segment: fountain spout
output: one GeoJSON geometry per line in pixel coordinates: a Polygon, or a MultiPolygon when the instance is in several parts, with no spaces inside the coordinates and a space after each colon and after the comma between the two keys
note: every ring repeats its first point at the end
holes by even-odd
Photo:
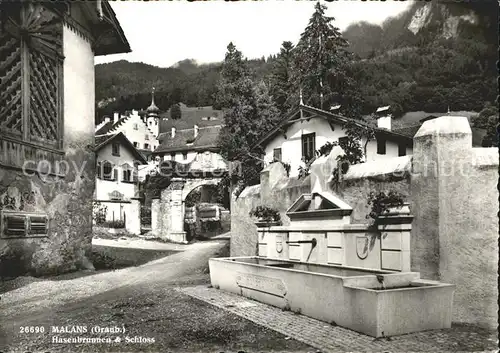
{"type": "Polygon", "coordinates": [[[385,289],[384,276],[382,275],[376,275],[376,277],[378,281],[382,286],[382,289],[385,289]]]}
{"type": "Polygon", "coordinates": [[[313,248],[317,245],[317,241],[316,238],[311,239],[313,240],[308,240],[290,241],[286,241],[287,244],[312,244],[312,248],[313,248]]]}

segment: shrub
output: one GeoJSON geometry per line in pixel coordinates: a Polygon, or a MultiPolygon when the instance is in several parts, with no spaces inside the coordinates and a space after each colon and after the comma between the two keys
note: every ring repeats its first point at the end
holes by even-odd
{"type": "Polygon", "coordinates": [[[365,217],[372,218],[376,224],[378,218],[385,213],[392,207],[399,207],[403,206],[405,197],[404,195],[396,191],[391,190],[386,194],[385,192],[381,192],[377,193],[371,192],[368,197],[368,205],[371,205],[371,209],[370,213],[365,217]]]}
{"type": "Polygon", "coordinates": [[[125,221],[123,220],[117,220],[113,221],[106,221],[101,224],[103,227],[108,228],[125,228],[125,221]]]}
{"type": "Polygon", "coordinates": [[[266,220],[271,221],[280,221],[281,218],[278,210],[265,206],[257,206],[256,208],[252,209],[249,213],[250,217],[254,216],[255,217],[266,220]]]}
{"type": "Polygon", "coordinates": [[[94,218],[96,224],[99,225],[103,224],[106,220],[107,206],[103,205],[99,202],[95,201],[93,203],[93,220],[94,218]]]}

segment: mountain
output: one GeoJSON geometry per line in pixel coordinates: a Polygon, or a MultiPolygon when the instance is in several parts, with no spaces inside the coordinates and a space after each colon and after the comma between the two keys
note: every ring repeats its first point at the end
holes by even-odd
{"type": "MultiPolygon", "coordinates": [[[[372,113],[378,106],[391,104],[394,108],[398,117],[410,111],[446,112],[449,107],[453,111],[480,111],[486,103],[495,101],[497,93],[496,70],[498,38],[496,25],[498,20],[498,5],[496,1],[454,2],[421,1],[413,3],[408,10],[395,17],[388,18],[381,26],[363,22],[352,24],[343,33],[356,57],[351,66],[350,71],[364,99],[363,114],[372,113]]],[[[160,108],[166,110],[174,103],[182,102],[190,106],[203,106],[212,105],[221,66],[217,63],[200,65],[194,59],[186,59],[166,69],[145,64],[120,61],[96,66],[96,119],[113,111],[145,108],[151,103],[151,87],[156,87],[155,102],[160,108]]],[[[275,57],[247,60],[257,80],[267,79],[275,57]]]]}
{"type": "Polygon", "coordinates": [[[396,116],[411,111],[446,112],[449,108],[455,111],[464,110],[480,111],[486,103],[494,101],[497,95],[496,70],[498,37],[496,25],[498,20],[498,3],[490,1],[464,3],[458,2],[432,2],[415,2],[409,9],[398,16],[388,19],[380,26],[364,23],[350,25],[343,34],[349,42],[351,50],[358,56],[358,60],[353,64],[352,73],[365,100],[364,112],[372,111],[378,106],[392,104],[396,111],[396,116]]]}

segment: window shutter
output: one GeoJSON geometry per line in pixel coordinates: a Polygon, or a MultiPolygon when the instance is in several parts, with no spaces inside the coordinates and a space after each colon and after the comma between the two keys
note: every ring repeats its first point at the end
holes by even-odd
{"type": "Polygon", "coordinates": [[[6,238],[10,238],[32,236],[45,236],[48,232],[48,216],[44,214],[35,214],[22,212],[6,211],[2,211],[1,216],[1,227],[0,232],[2,237],[6,238]]]}
{"type": "Polygon", "coordinates": [[[113,177],[115,181],[118,181],[118,170],[114,169],[116,170],[113,170],[113,177]]]}
{"type": "Polygon", "coordinates": [[[9,214],[3,215],[3,221],[4,225],[3,234],[7,237],[26,236],[27,227],[27,218],[23,215],[9,214]]]}
{"type": "Polygon", "coordinates": [[[96,171],[97,177],[97,178],[101,179],[102,177],[102,166],[100,162],[98,163],[97,164],[96,170],[97,169],[96,171]]]}
{"type": "Polygon", "coordinates": [[[29,216],[29,234],[47,234],[48,230],[48,220],[47,216],[29,216]]]}

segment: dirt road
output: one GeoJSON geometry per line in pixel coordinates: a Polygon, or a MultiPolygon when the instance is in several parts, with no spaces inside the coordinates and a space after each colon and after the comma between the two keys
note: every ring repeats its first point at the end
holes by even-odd
{"type": "Polygon", "coordinates": [[[184,247],[181,252],[148,263],[141,266],[71,278],[76,276],[63,276],[47,280],[40,280],[1,295],[0,352],[186,352],[276,352],[280,351],[295,352],[314,352],[315,350],[301,343],[222,310],[175,291],[176,287],[197,284],[209,284],[208,258],[227,255],[227,239],[195,243],[184,247]],[[99,337],[108,342],[96,342],[99,337]]]}

